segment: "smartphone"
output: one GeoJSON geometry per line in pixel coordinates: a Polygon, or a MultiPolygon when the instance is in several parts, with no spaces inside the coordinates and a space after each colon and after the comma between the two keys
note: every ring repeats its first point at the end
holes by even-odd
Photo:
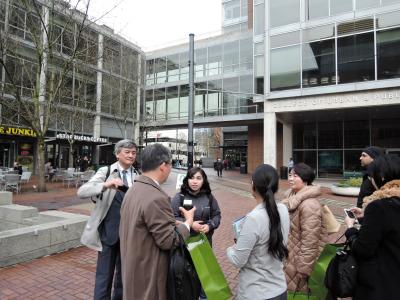
{"type": "Polygon", "coordinates": [[[192,200],[190,199],[184,199],[183,204],[183,208],[187,210],[189,210],[193,208],[192,200]]]}
{"type": "Polygon", "coordinates": [[[345,214],[350,218],[356,219],[356,218],[353,212],[349,209],[344,209],[345,214]]]}

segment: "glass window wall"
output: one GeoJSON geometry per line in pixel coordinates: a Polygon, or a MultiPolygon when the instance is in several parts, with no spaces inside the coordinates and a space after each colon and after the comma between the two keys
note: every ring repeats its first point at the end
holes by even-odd
{"type": "Polygon", "coordinates": [[[155,89],[154,92],[155,110],[156,114],[155,115],[156,120],[165,120],[166,118],[166,105],[165,88],[161,88],[163,89],[155,89]]]}
{"type": "Polygon", "coordinates": [[[316,148],[317,144],[317,134],[316,123],[301,123],[297,124],[293,124],[293,148],[296,149],[311,149],[316,148]]]}
{"type": "Polygon", "coordinates": [[[345,0],[336,0],[332,1],[332,0],[330,2],[330,9],[331,15],[342,14],[340,13],[351,12],[353,9],[353,1],[345,0]]]}
{"type": "Polygon", "coordinates": [[[180,111],[179,114],[180,118],[187,118],[188,116],[188,108],[189,90],[189,85],[181,85],[180,88],[180,99],[179,103],[180,107],[180,111]]]}
{"type": "Polygon", "coordinates": [[[379,6],[380,4],[380,0],[356,0],[356,8],[357,10],[370,8],[379,6]]]}
{"type": "Polygon", "coordinates": [[[222,45],[216,45],[208,48],[208,75],[210,76],[222,74],[222,45]]]}
{"type": "Polygon", "coordinates": [[[230,42],[224,44],[223,66],[223,71],[224,73],[228,73],[235,72],[239,70],[239,41],[234,41],[230,42]]]}
{"type": "Polygon", "coordinates": [[[400,28],[390,30],[378,31],[376,36],[377,40],[377,65],[378,69],[377,72],[378,79],[400,78],[400,51],[399,53],[400,46],[400,28]]]}
{"type": "Polygon", "coordinates": [[[318,148],[321,149],[333,149],[342,148],[343,146],[343,133],[342,122],[320,122],[318,125],[318,148]]]}
{"type": "Polygon", "coordinates": [[[207,94],[207,85],[206,81],[201,83],[196,83],[195,86],[195,98],[194,115],[197,116],[204,116],[204,107],[206,106],[207,94]]]}
{"type": "Polygon", "coordinates": [[[167,77],[168,75],[167,81],[170,82],[179,81],[179,54],[174,54],[176,55],[171,55],[167,57],[167,77]]]}
{"type": "Polygon", "coordinates": [[[207,107],[206,116],[211,116],[220,115],[220,110],[222,106],[222,92],[218,92],[223,90],[222,89],[222,80],[214,80],[212,81],[208,81],[208,97],[207,102],[208,100],[207,107]]]}
{"type": "Polygon", "coordinates": [[[313,150],[296,150],[294,151],[293,152],[293,159],[295,163],[299,163],[302,162],[308,165],[315,170],[317,170],[317,151],[313,150]]]}
{"type": "Polygon", "coordinates": [[[179,101],[178,86],[174,86],[172,87],[168,87],[167,90],[167,118],[170,119],[175,119],[179,118],[179,101]]]}
{"type": "Polygon", "coordinates": [[[360,121],[348,121],[344,123],[344,148],[363,148],[370,144],[369,131],[369,121],[365,120],[360,121]]]}
{"type": "Polygon", "coordinates": [[[270,67],[271,81],[270,79],[271,91],[299,88],[300,86],[300,45],[295,45],[297,46],[292,46],[283,48],[273,49],[271,50],[270,67]]]}
{"type": "Polygon", "coordinates": [[[375,80],[374,47],[374,32],[368,33],[342,37],[337,39],[338,57],[338,79],[340,83],[347,83],[372,80],[375,80]]]}
{"type": "Polygon", "coordinates": [[[282,0],[278,1],[270,1],[270,27],[276,27],[285,25],[295,23],[300,21],[300,0],[282,0]]]}
{"type": "Polygon", "coordinates": [[[318,150],[318,177],[324,178],[329,177],[339,177],[343,175],[343,150],[318,150]]]}
{"type": "Polygon", "coordinates": [[[237,114],[238,112],[239,102],[239,98],[237,93],[234,92],[239,92],[239,78],[237,77],[233,77],[231,78],[224,78],[223,81],[223,87],[224,91],[226,91],[223,96],[223,102],[224,114],[237,114]],[[234,93],[229,93],[232,92],[234,93]]]}
{"type": "Polygon", "coordinates": [[[308,19],[313,19],[325,17],[329,16],[329,0],[308,0],[307,7],[306,6],[307,11],[308,19]]]}
{"type": "Polygon", "coordinates": [[[265,7],[264,3],[260,3],[262,4],[256,5],[254,7],[254,35],[260,35],[264,34],[265,28],[265,7]]]}
{"type": "Polygon", "coordinates": [[[206,72],[207,56],[207,48],[203,48],[195,50],[195,78],[200,78],[206,76],[206,72]]]}
{"type": "Polygon", "coordinates": [[[400,119],[389,119],[385,120],[371,120],[371,145],[389,148],[400,148],[400,119]]]}
{"type": "Polygon", "coordinates": [[[334,39],[330,39],[332,40],[327,40],[309,43],[302,44],[302,53],[303,63],[302,67],[303,71],[302,76],[303,76],[302,83],[303,87],[316,86],[323,85],[336,84],[335,67],[335,43],[334,39]]]}

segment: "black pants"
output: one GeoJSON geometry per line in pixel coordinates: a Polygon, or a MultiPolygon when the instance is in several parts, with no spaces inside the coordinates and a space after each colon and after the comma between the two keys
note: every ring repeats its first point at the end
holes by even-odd
{"type": "Polygon", "coordinates": [[[218,177],[222,177],[222,169],[217,169],[217,175],[218,177]]]}
{"type": "Polygon", "coordinates": [[[121,265],[120,246],[119,241],[115,244],[110,246],[103,243],[102,246],[104,251],[98,252],[98,258],[97,263],[95,284],[94,295],[94,300],[107,300],[111,299],[111,291],[113,280],[114,278],[114,289],[112,297],[113,300],[122,300],[122,295],[123,291],[122,282],[121,265]],[[115,272],[115,278],[113,277],[115,272]]]}

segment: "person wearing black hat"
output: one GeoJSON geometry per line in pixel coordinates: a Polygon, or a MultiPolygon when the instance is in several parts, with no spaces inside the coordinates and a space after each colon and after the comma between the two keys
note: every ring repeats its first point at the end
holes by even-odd
{"type": "MultiPolygon", "coordinates": [[[[365,169],[372,163],[374,159],[383,154],[384,154],[384,152],[382,148],[374,146],[372,146],[364,148],[361,154],[360,159],[361,166],[365,168],[365,169]]],[[[357,207],[361,208],[362,206],[364,197],[369,196],[376,190],[375,188],[369,179],[367,174],[365,172],[363,176],[363,181],[361,185],[359,194],[357,200],[357,207]]]]}

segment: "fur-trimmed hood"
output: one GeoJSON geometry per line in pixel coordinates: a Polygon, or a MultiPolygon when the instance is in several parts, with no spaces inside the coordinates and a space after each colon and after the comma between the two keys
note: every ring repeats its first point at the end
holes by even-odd
{"type": "Polygon", "coordinates": [[[363,208],[365,209],[366,206],[373,201],[387,198],[396,197],[400,198],[400,180],[392,180],[384,185],[378,190],[371,195],[363,198],[363,208]]]}
{"type": "Polygon", "coordinates": [[[303,187],[299,192],[295,193],[291,190],[288,191],[285,198],[280,202],[287,206],[289,212],[291,212],[297,209],[300,204],[305,200],[311,198],[316,198],[320,196],[321,194],[321,187],[318,185],[311,185],[303,187]]]}

